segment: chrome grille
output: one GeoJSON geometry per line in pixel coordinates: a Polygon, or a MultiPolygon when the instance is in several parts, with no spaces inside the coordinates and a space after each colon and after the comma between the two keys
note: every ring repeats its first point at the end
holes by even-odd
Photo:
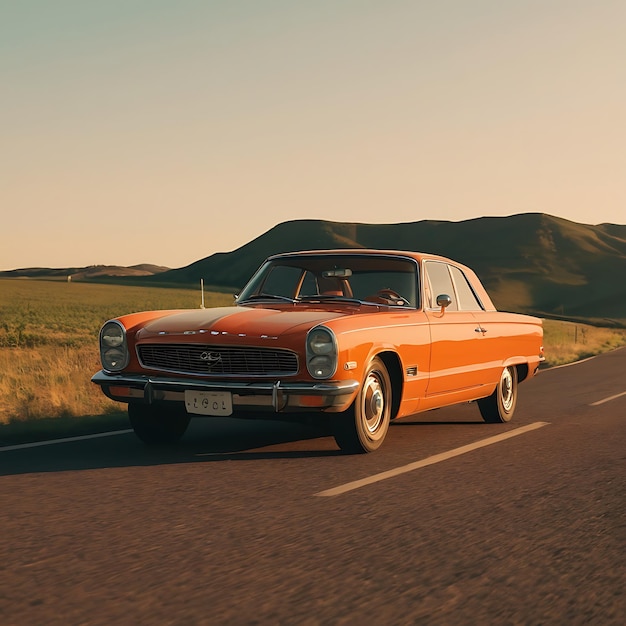
{"type": "Polygon", "coordinates": [[[187,344],[170,344],[166,345],[138,345],[138,355],[142,366],[151,369],[173,372],[207,375],[273,376],[296,374],[298,370],[298,360],[296,354],[287,350],[278,349],[187,344]]]}

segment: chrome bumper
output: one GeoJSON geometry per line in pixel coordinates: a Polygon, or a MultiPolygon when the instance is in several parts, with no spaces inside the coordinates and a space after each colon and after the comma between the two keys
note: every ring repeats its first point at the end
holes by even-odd
{"type": "Polygon", "coordinates": [[[101,370],[92,377],[91,381],[102,387],[103,392],[111,399],[123,402],[142,401],[148,403],[163,401],[184,402],[184,392],[188,390],[203,391],[228,392],[232,394],[233,407],[245,409],[270,408],[277,412],[290,409],[324,410],[334,412],[345,410],[350,406],[359,388],[359,382],[355,380],[332,382],[293,382],[271,381],[263,382],[213,381],[150,376],[137,374],[110,374],[101,370]]]}

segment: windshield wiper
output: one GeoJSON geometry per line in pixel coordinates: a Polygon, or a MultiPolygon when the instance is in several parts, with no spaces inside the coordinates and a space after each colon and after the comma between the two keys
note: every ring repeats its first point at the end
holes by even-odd
{"type": "Polygon", "coordinates": [[[243,300],[238,300],[238,303],[246,302],[254,300],[278,300],[293,303],[296,301],[292,298],[288,297],[274,294],[255,294],[250,296],[249,296],[243,300]]]}
{"type": "Polygon", "coordinates": [[[300,302],[315,302],[330,301],[347,303],[352,304],[360,304],[364,303],[361,300],[344,296],[324,294],[317,295],[309,295],[300,297],[295,301],[300,302]]]}

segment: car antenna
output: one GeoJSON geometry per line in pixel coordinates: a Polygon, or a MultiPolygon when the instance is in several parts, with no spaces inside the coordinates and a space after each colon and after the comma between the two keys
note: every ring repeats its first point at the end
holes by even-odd
{"type": "Polygon", "coordinates": [[[201,277],[200,281],[201,295],[201,304],[200,309],[205,309],[204,289],[204,281],[201,277]]]}

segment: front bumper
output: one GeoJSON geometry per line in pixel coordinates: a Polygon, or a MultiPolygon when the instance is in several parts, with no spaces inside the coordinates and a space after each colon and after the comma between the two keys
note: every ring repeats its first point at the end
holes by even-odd
{"type": "Polygon", "coordinates": [[[263,410],[272,409],[276,412],[292,410],[320,410],[328,412],[338,412],[346,410],[352,403],[359,387],[359,382],[355,380],[320,382],[296,382],[270,381],[264,382],[212,381],[131,374],[111,374],[101,370],[92,377],[92,382],[100,386],[106,395],[113,400],[124,402],[185,402],[185,390],[223,392],[228,392],[232,394],[233,409],[263,410]]]}

